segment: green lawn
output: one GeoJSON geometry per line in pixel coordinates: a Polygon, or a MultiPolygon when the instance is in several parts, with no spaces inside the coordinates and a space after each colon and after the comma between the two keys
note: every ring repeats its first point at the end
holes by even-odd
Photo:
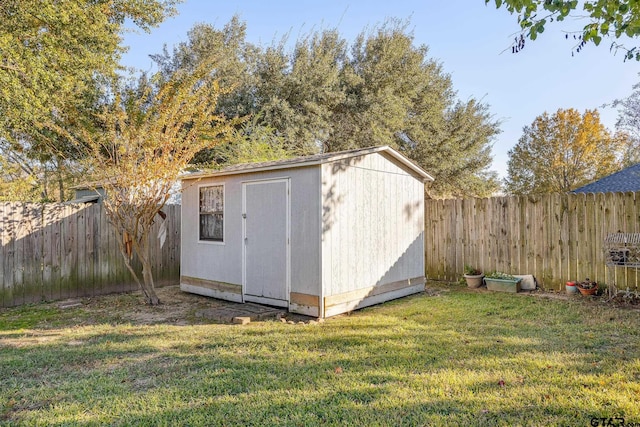
{"type": "Polygon", "coordinates": [[[428,292],[311,325],[293,325],[272,321],[252,323],[246,326],[207,324],[190,312],[183,318],[150,325],[127,320],[127,311],[137,307],[139,297],[130,295],[112,296],[86,301],[84,307],[62,310],[51,304],[0,310],[0,424],[223,425],[553,425],[591,425],[592,417],[624,417],[626,423],[640,423],[640,311],[616,308],[578,297],[568,300],[467,290],[459,285],[435,286],[428,292]]]}

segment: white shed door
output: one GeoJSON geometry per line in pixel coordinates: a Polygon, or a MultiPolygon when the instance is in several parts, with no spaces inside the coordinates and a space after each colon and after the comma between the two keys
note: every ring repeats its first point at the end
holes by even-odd
{"type": "Polygon", "coordinates": [[[284,307],[288,307],[289,253],[289,197],[288,180],[284,179],[243,183],[244,228],[244,248],[243,271],[245,300],[284,307]]]}

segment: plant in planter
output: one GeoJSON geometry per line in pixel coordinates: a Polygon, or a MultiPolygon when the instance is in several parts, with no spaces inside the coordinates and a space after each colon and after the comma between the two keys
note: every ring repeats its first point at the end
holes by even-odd
{"type": "Polygon", "coordinates": [[[481,271],[473,267],[466,265],[465,266],[464,272],[463,276],[466,281],[468,288],[476,288],[480,287],[483,283],[483,275],[481,271]]]}
{"type": "Polygon", "coordinates": [[[598,285],[596,281],[592,281],[588,278],[586,278],[585,281],[581,282],[577,282],[576,285],[578,289],[582,295],[594,295],[596,294],[598,289],[598,285]]]}
{"type": "Polygon", "coordinates": [[[484,279],[488,290],[516,293],[520,291],[520,286],[521,278],[517,278],[509,274],[504,273],[495,271],[487,274],[484,279]]]}

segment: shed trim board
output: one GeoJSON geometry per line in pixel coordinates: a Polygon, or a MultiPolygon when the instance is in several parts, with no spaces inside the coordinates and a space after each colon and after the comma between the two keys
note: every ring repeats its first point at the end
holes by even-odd
{"type": "Polygon", "coordinates": [[[329,317],[359,309],[384,302],[414,294],[424,291],[424,283],[405,287],[400,289],[366,297],[360,300],[353,300],[347,301],[331,306],[325,306],[324,317],[329,317]]]}
{"type": "Polygon", "coordinates": [[[242,288],[243,286],[209,280],[201,279],[185,276],[180,276],[180,289],[183,291],[211,297],[240,303],[243,303],[242,288]]]}
{"type": "Polygon", "coordinates": [[[285,307],[289,307],[290,293],[290,220],[291,215],[290,204],[290,177],[252,180],[242,182],[242,253],[242,280],[243,300],[265,304],[285,307]],[[283,183],[284,188],[272,188],[277,192],[285,192],[278,196],[284,196],[285,201],[284,206],[280,206],[273,199],[268,202],[270,208],[275,209],[281,208],[285,214],[280,218],[278,213],[269,216],[266,220],[281,220],[285,223],[283,231],[285,248],[284,261],[284,274],[274,278],[270,275],[259,277],[254,277],[253,267],[260,262],[266,263],[273,259],[267,258],[270,254],[273,258],[279,254],[274,248],[264,247],[257,249],[262,249],[260,257],[253,257],[251,248],[255,245],[268,245],[269,242],[260,241],[256,242],[256,234],[248,235],[248,221],[251,227],[257,227],[251,232],[274,231],[272,227],[264,223],[265,218],[252,224],[253,218],[260,218],[248,209],[258,207],[249,206],[247,200],[247,193],[255,186],[257,191],[268,194],[269,189],[263,187],[257,190],[257,186],[278,186],[283,183]],[[258,281],[261,285],[261,290],[257,288],[258,281]],[[284,279],[284,283],[281,283],[280,279],[284,279]],[[265,286],[270,287],[265,291],[265,286]],[[279,288],[282,285],[284,289],[279,288]]]}
{"type": "Polygon", "coordinates": [[[203,172],[183,176],[181,289],[188,292],[239,302],[253,302],[286,307],[289,311],[319,317],[327,317],[423,291],[424,287],[424,182],[432,179],[428,174],[401,154],[388,147],[376,147],[251,165],[237,165],[221,171],[203,172]],[[199,236],[199,199],[200,187],[223,185],[223,242],[200,241],[199,236]]]}
{"type": "MultiPolygon", "coordinates": [[[[320,202],[318,216],[319,214],[320,221],[318,221],[318,241],[320,245],[320,249],[318,252],[319,263],[318,282],[318,317],[324,317],[325,313],[324,298],[325,294],[324,289],[324,275],[322,266],[323,260],[323,236],[324,224],[322,220],[324,211],[324,204],[320,202]]],[[[323,191],[322,176],[322,171],[321,167],[317,167],[320,171],[320,177],[317,188],[316,187],[318,200],[322,200],[323,191]]]]}

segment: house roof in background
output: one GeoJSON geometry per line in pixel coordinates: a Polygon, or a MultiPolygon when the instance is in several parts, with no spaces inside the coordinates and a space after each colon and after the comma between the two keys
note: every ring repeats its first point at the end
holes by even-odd
{"type": "Polygon", "coordinates": [[[219,170],[201,171],[182,175],[180,179],[185,180],[196,179],[208,177],[221,176],[245,173],[249,173],[298,167],[310,166],[323,164],[368,154],[377,153],[385,153],[398,161],[414,174],[418,176],[424,181],[433,181],[433,177],[405,156],[388,146],[373,147],[329,153],[324,153],[275,161],[232,165],[219,170]]]}
{"type": "Polygon", "coordinates": [[[633,192],[640,191],[640,163],[638,163],[621,170],[617,172],[586,185],[578,188],[572,191],[574,193],[593,193],[616,192],[633,192]]]}

